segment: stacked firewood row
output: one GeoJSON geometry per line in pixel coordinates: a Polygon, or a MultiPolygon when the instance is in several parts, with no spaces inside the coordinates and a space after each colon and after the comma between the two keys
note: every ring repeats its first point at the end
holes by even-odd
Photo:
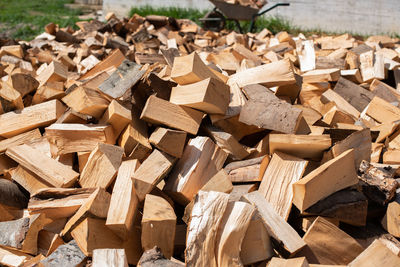
{"type": "Polygon", "coordinates": [[[336,36],[293,36],[284,31],[273,36],[266,28],[258,34],[205,31],[191,21],[157,16],[142,17],[137,15],[123,21],[108,13],[106,22],[77,22],[78,31],[48,23],[44,32],[31,42],[0,39],[0,266],[183,266],[316,266],[320,265],[377,266],[400,266],[400,193],[397,188],[400,175],[400,41],[386,36],[372,36],[364,41],[347,34],[336,36]]]}

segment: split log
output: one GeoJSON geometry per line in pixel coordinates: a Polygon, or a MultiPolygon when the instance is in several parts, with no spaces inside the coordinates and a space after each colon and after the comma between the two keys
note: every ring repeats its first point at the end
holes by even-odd
{"type": "Polygon", "coordinates": [[[171,258],[173,254],[176,222],[177,219],[174,211],[170,204],[164,198],[148,194],[147,194],[144,202],[143,215],[141,223],[142,229],[142,233],[141,237],[142,245],[144,251],[151,249],[155,246],[159,247],[161,251],[167,259],[171,258]]]}
{"type": "Polygon", "coordinates": [[[340,190],[358,183],[357,175],[354,166],[354,150],[352,149],[343,153],[339,156],[325,163],[307,175],[302,179],[293,184],[293,189],[294,195],[293,202],[300,211],[303,211],[322,199],[340,190]]]}
{"type": "Polygon", "coordinates": [[[133,182],[131,178],[139,168],[140,164],[138,160],[123,161],[119,168],[117,177],[114,185],[107,216],[106,226],[119,236],[121,239],[125,240],[133,225],[134,220],[137,216],[138,200],[133,182]]]}
{"type": "Polygon", "coordinates": [[[68,70],[66,66],[61,63],[56,61],[52,61],[36,78],[40,83],[42,85],[48,82],[62,81],[66,81],[67,79],[68,70]]]}
{"type": "Polygon", "coordinates": [[[374,97],[374,93],[363,88],[348,80],[344,78],[340,78],[337,82],[335,88],[332,90],[338,94],[343,97],[346,101],[354,107],[361,113],[373,98],[374,97]]]}
{"type": "Polygon", "coordinates": [[[59,246],[64,244],[64,242],[62,238],[57,234],[46,230],[41,230],[38,235],[38,252],[44,255],[48,256],[56,250],[59,246]]]}
{"type": "Polygon", "coordinates": [[[393,105],[392,105],[379,97],[375,96],[371,101],[366,109],[366,114],[375,120],[380,123],[391,122],[395,121],[400,120],[400,109],[393,105]]]}
{"type": "Polygon", "coordinates": [[[68,243],[60,246],[51,254],[37,265],[40,267],[49,267],[57,265],[58,266],[80,266],[84,264],[86,260],[86,257],[78,246],[75,240],[73,240],[68,243]]]}
{"type": "Polygon", "coordinates": [[[31,194],[32,194],[41,189],[46,188],[53,187],[52,185],[46,182],[32,172],[19,165],[13,172],[11,176],[14,181],[15,181],[31,194]]]}
{"type": "Polygon", "coordinates": [[[114,134],[115,138],[119,138],[118,137],[124,129],[132,120],[132,115],[130,110],[119,103],[115,100],[112,100],[107,109],[103,115],[103,116],[99,121],[100,124],[104,123],[105,124],[107,123],[112,125],[113,131],[114,129],[114,134]]]}
{"type": "Polygon", "coordinates": [[[332,69],[322,69],[312,70],[307,72],[302,75],[304,84],[305,83],[312,83],[329,82],[338,81],[340,77],[340,69],[334,68],[332,69]]]}
{"type": "Polygon", "coordinates": [[[9,249],[1,247],[0,248],[0,263],[4,266],[18,267],[21,266],[28,261],[33,258],[31,255],[13,249],[9,249]]]}
{"type": "Polygon", "coordinates": [[[241,199],[255,206],[269,234],[273,239],[277,241],[278,245],[278,249],[282,249],[282,248],[292,255],[301,249],[307,244],[303,241],[300,237],[296,231],[285,221],[265,199],[261,193],[257,192],[254,192],[243,195],[241,199]]]}
{"type": "Polygon", "coordinates": [[[55,187],[69,187],[73,185],[77,179],[80,173],[77,173],[67,166],[53,159],[42,153],[42,152],[27,145],[23,144],[18,146],[12,147],[7,149],[6,154],[8,156],[20,164],[21,166],[30,171],[48,183],[55,187]]]}
{"type": "Polygon", "coordinates": [[[185,255],[185,262],[187,266],[201,266],[206,265],[212,267],[217,267],[216,243],[217,231],[222,219],[222,217],[227,207],[229,195],[227,194],[213,191],[207,192],[199,191],[194,200],[194,204],[188,229],[187,235],[185,255]]]}
{"type": "Polygon", "coordinates": [[[261,181],[267,167],[269,163],[269,157],[259,157],[252,159],[232,162],[225,166],[224,170],[226,171],[232,183],[260,182],[261,181]]]}
{"type": "Polygon", "coordinates": [[[182,156],[184,147],[186,142],[187,133],[182,131],[173,130],[161,127],[159,127],[150,135],[149,142],[162,151],[174,157],[179,158],[182,156]]]}
{"type": "Polygon", "coordinates": [[[53,100],[43,103],[24,108],[21,112],[10,112],[0,115],[0,125],[2,125],[0,132],[1,137],[9,138],[21,134],[39,127],[44,127],[49,125],[54,122],[62,115],[65,110],[65,106],[57,100],[53,100]]]}
{"type": "Polygon", "coordinates": [[[334,91],[330,89],[326,90],[321,96],[321,101],[326,104],[330,102],[334,102],[339,109],[354,117],[354,118],[358,118],[360,116],[360,112],[348,102],[340,95],[334,91]]]}
{"type": "Polygon", "coordinates": [[[79,182],[82,187],[87,188],[93,188],[98,187],[107,188],[113,181],[121,164],[123,152],[123,149],[117,146],[99,143],[96,148],[92,151],[84,168],[81,174],[79,182]]]}
{"type": "Polygon", "coordinates": [[[94,77],[99,74],[111,68],[117,68],[125,59],[125,57],[119,49],[116,49],[110,53],[106,58],[99,63],[97,64],[91,69],[79,78],[79,80],[85,80],[94,77]]]}
{"type": "Polygon", "coordinates": [[[390,267],[400,266],[400,258],[391,251],[379,240],[376,240],[356,258],[347,265],[350,267],[372,267],[384,264],[385,266],[390,267]]]}
{"type": "Polygon", "coordinates": [[[293,184],[301,179],[308,163],[307,161],[288,155],[278,152],[274,154],[265,172],[258,191],[261,193],[279,215],[286,220],[288,219],[292,205],[293,195],[293,184]]]}
{"type": "Polygon", "coordinates": [[[41,138],[42,136],[39,130],[40,129],[35,129],[28,132],[17,135],[0,141],[0,153],[2,153],[6,151],[9,147],[16,146],[41,138]]]}
{"type": "Polygon", "coordinates": [[[203,113],[187,107],[178,106],[167,101],[161,99],[151,95],[148,99],[140,117],[142,119],[151,123],[158,124],[162,124],[172,128],[185,131],[191,134],[197,134],[197,132],[203,117],[203,113]]]}
{"type": "Polygon", "coordinates": [[[200,137],[200,136],[190,140],[186,146],[183,154],[171,172],[169,176],[164,189],[174,197],[178,202],[186,204],[191,201],[199,190],[222,168],[227,156],[225,152],[217,146],[215,144],[209,137],[200,137]]]}
{"type": "Polygon", "coordinates": [[[176,159],[168,155],[155,149],[152,153],[135,172],[132,176],[136,194],[140,202],[145,199],[146,194],[150,193],[153,189],[169,172],[173,166],[176,159]]]}
{"type": "Polygon", "coordinates": [[[113,266],[114,267],[128,267],[128,263],[124,249],[95,249],[93,252],[93,259],[92,266],[95,267],[113,266]]]}
{"type": "Polygon", "coordinates": [[[400,216],[400,203],[396,200],[388,204],[386,213],[384,217],[381,222],[384,229],[388,232],[394,236],[398,238],[400,237],[400,224],[399,220],[400,216]]]}
{"type": "Polygon", "coordinates": [[[307,259],[304,257],[295,258],[289,259],[284,259],[275,257],[274,256],[268,264],[268,267],[284,267],[288,266],[295,267],[306,267],[310,266],[308,263],[307,259]]]}
{"type": "Polygon", "coordinates": [[[321,217],[318,217],[313,223],[306,233],[303,238],[307,245],[307,247],[295,256],[305,256],[309,263],[317,264],[346,265],[356,258],[363,250],[363,248],[357,241],[334,225],[321,217]]]}
{"type": "Polygon", "coordinates": [[[155,248],[145,251],[141,257],[139,261],[137,266],[140,267],[155,267],[159,266],[168,267],[183,267],[186,265],[184,264],[178,263],[178,262],[166,259],[159,248],[155,247],[155,248]]]}

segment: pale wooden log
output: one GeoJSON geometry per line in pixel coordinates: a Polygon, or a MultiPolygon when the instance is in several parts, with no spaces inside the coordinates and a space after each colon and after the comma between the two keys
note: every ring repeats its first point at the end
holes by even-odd
{"type": "Polygon", "coordinates": [[[360,226],[366,226],[367,214],[368,202],[366,198],[363,193],[353,190],[349,190],[345,189],[337,192],[321,200],[306,210],[303,214],[308,215],[323,216],[327,219],[331,218],[351,225],[360,226]]]}
{"type": "Polygon", "coordinates": [[[394,88],[390,86],[385,83],[375,79],[371,84],[369,88],[370,92],[371,91],[377,96],[381,98],[390,103],[400,101],[400,93],[394,88]]]}
{"type": "Polygon", "coordinates": [[[254,206],[243,202],[229,202],[222,217],[217,234],[216,240],[217,252],[217,262],[218,266],[243,266],[240,257],[240,248],[244,237],[248,228],[250,221],[255,210],[254,206]],[[232,246],[232,244],[238,244],[238,246],[232,246]]]}
{"type": "Polygon", "coordinates": [[[191,201],[198,191],[222,168],[227,156],[225,152],[221,149],[208,137],[200,137],[200,136],[190,140],[186,146],[183,154],[171,172],[164,188],[169,193],[178,201],[186,204],[191,201]]]}
{"type": "Polygon", "coordinates": [[[39,267],[48,267],[56,265],[63,266],[79,266],[83,264],[86,260],[86,256],[82,252],[78,246],[75,240],[73,240],[68,243],[60,246],[51,254],[46,258],[40,261],[38,264],[39,267]]]}
{"type": "Polygon", "coordinates": [[[250,125],[254,125],[261,128],[279,131],[284,133],[295,134],[299,126],[302,112],[301,110],[296,108],[284,101],[277,98],[273,93],[268,91],[263,87],[259,85],[247,86],[247,91],[253,90],[257,92],[242,108],[239,119],[240,122],[250,125]]]}
{"type": "Polygon", "coordinates": [[[66,66],[61,63],[56,61],[52,61],[36,78],[40,83],[42,85],[48,82],[62,81],[66,81],[67,79],[68,70],[66,66]]]}
{"type": "Polygon", "coordinates": [[[97,249],[106,248],[122,248],[123,244],[122,240],[117,237],[112,231],[105,226],[105,220],[92,218],[86,218],[71,231],[71,234],[77,243],[82,252],[87,256],[92,256],[93,250],[97,249]]]}
{"type": "Polygon", "coordinates": [[[203,113],[187,107],[182,107],[161,99],[151,95],[148,99],[140,117],[142,119],[151,123],[158,124],[162,124],[172,128],[185,131],[191,134],[197,134],[197,132],[203,117],[203,113]]]}
{"type": "MultiPolygon", "coordinates": [[[[311,217],[306,217],[302,218],[302,230],[305,232],[307,232],[310,228],[313,223],[318,217],[316,216],[309,216],[311,217]]],[[[334,218],[325,217],[321,217],[323,218],[338,227],[339,227],[340,223],[340,221],[334,218]]]]}
{"type": "Polygon", "coordinates": [[[274,238],[279,244],[279,248],[283,248],[291,254],[295,253],[301,249],[307,244],[303,241],[300,237],[296,231],[283,219],[265,199],[261,193],[256,191],[257,192],[246,193],[241,199],[255,206],[270,236],[274,238]]]}
{"type": "Polygon", "coordinates": [[[307,40],[301,42],[302,47],[302,51],[298,55],[300,66],[300,70],[303,72],[309,71],[315,69],[316,65],[316,60],[314,46],[313,40],[307,40]]]}
{"type": "Polygon", "coordinates": [[[387,150],[387,151],[383,153],[383,163],[388,164],[400,164],[400,150],[387,150]]]}
{"type": "Polygon", "coordinates": [[[29,217],[22,218],[14,221],[0,222],[0,230],[1,234],[0,239],[0,245],[10,248],[16,249],[26,253],[32,254],[36,254],[38,250],[37,244],[39,231],[47,224],[52,221],[43,214],[36,214],[29,217]]]}
{"type": "Polygon", "coordinates": [[[105,124],[107,123],[112,125],[113,131],[114,129],[114,134],[115,138],[119,138],[118,137],[124,129],[132,120],[132,115],[130,110],[119,103],[115,100],[112,100],[103,116],[99,121],[100,124],[104,123],[105,124]]]}
{"type": "Polygon", "coordinates": [[[185,260],[186,266],[203,266],[217,267],[216,244],[216,239],[217,231],[222,219],[224,213],[228,204],[229,195],[227,194],[213,191],[207,192],[199,191],[195,198],[188,229],[185,254],[185,260]]]}
{"type": "Polygon", "coordinates": [[[88,197],[93,193],[94,189],[71,189],[49,188],[41,189],[32,195],[28,205],[28,210],[30,214],[36,214],[41,213],[45,214],[47,218],[55,219],[66,218],[71,216],[86,202],[88,197]]]}
{"type": "Polygon", "coordinates": [[[210,78],[191,84],[173,87],[171,91],[170,102],[177,105],[185,106],[193,108],[204,112],[208,114],[220,114],[225,115],[226,111],[228,107],[230,96],[229,91],[230,93],[229,87],[224,83],[219,80],[210,78]]]}
{"type": "Polygon", "coordinates": [[[20,266],[31,259],[32,259],[32,256],[26,253],[21,252],[16,250],[0,247],[0,264],[4,265],[5,266],[18,267],[20,266]]]}
{"type": "Polygon", "coordinates": [[[184,85],[194,83],[211,77],[212,78],[219,80],[218,76],[213,73],[204,63],[201,59],[196,52],[194,52],[185,56],[177,57],[174,59],[174,63],[171,72],[171,78],[180,85],[184,85]]]}
{"type": "Polygon", "coordinates": [[[302,74],[304,84],[305,83],[314,83],[327,82],[338,81],[340,77],[340,69],[334,68],[332,69],[322,69],[312,70],[302,74]]]}
{"type": "Polygon", "coordinates": [[[20,110],[24,109],[24,105],[22,99],[22,97],[20,93],[5,82],[3,82],[0,91],[0,97],[3,103],[4,99],[10,105],[10,109],[13,110],[15,109],[20,110]]]}
{"type": "Polygon", "coordinates": [[[108,125],[76,124],[72,123],[60,124],[55,123],[46,128],[46,137],[51,144],[57,148],[57,155],[78,152],[84,152],[91,151],[95,149],[98,143],[115,144],[115,137],[113,133],[112,127],[108,125]]]}
{"type": "Polygon", "coordinates": [[[374,240],[374,242],[351,262],[347,265],[350,267],[373,267],[378,266],[383,264],[384,266],[391,267],[400,266],[400,258],[391,251],[379,240],[374,240]]]}
{"type": "Polygon", "coordinates": [[[322,118],[322,116],[319,112],[314,109],[313,108],[301,105],[295,105],[295,107],[300,109],[304,112],[302,114],[308,125],[311,126],[316,122],[322,118]]]}
{"type": "Polygon", "coordinates": [[[133,225],[134,220],[137,215],[138,201],[132,179],[131,179],[139,167],[140,165],[139,160],[130,160],[122,162],[119,168],[117,177],[114,185],[110,203],[110,207],[107,215],[106,226],[119,236],[123,240],[127,238],[127,235],[130,231],[133,225]]]}
{"type": "Polygon", "coordinates": [[[87,152],[79,152],[77,153],[78,159],[79,169],[79,171],[81,174],[86,164],[91,153],[91,151],[87,152]]]}
{"type": "Polygon", "coordinates": [[[354,107],[360,112],[362,112],[372,99],[374,97],[374,93],[363,88],[344,78],[340,78],[336,84],[335,88],[332,90],[338,94],[343,97],[346,101],[354,107]]]}
{"type": "Polygon", "coordinates": [[[399,221],[400,215],[400,203],[396,200],[388,204],[386,213],[384,217],[381,222],[384,229],[394,236],[398,238],[400,237],[400,225],[399,221]]]}
{"type": "Polygon", "coordinates": [[[400,119],[400,110],[398,107],[394,106],[380,98],[376,96],[371,100],[371,101],[366,109],[366,115],[370,116],[371,117],[375,120],[381,123],[390,122],[396,121],[400,119]]]}
{"type": "Polygon", "coordinates": [[[23,97],[37,89],[39,85],[39,82],[34,78],[31,75],[23,73],[15,73],[11,75],[12,87],[20,93],[22,97],[23,97]]]}
{"type": "Polygon", "coordinates": [[[354,118],[358,118],[360,116],[360,112],[348,102],[341,96],[337,93],[334,91],[330,89],[326,90],[321,96],[321,100],[323,103],[334,102],[339,108],[341,110],[354,117],[354,118]]]}
{"type": "Polygon", "coordinates": [[[28,132],[20,134],[10,138],[3,140],[0,141],[0,153],[2,153],[6,151],[9,147],[20,145],[28,142],[33,140],[41,138],[42,136],[39,130],[40,129],[35,129],[28,132]]]}
{"type": "Polygon", "coordinates": [[[274,256],[268,264],[268,267],[308,267],[310,266],[308,263],[307,259],[304,257],[295,258],[289,259],[284,259],[275,257],[274,256]]]}
{"type": "Polygon", "coordinates": [[[150,155],[135,172],[132,176],[133,181],[137,197],[138,197],[139,201],[144,201],[146,194],[150,193],[153,189],[169,172],[173,166],[176,159],[170,156],[156,149],[155,148],[150,155]]]}
{"type": "Polygon", "coordinates": [[[125,57],[119,49],[116,49],[110,53],[105,59],[97,64],[91,69],[79,78],[79,80],[85,80],[94,77],[99,74],[111,68],[117,68],[125,59],[125,57]]]}
{"type": "Polygon", "coordinates": [[[32,194],[41,189],[46,188],[53,187],[51,184],[47,183],[36,175],[30,171],[21,166],[18,166],[13,172],[11,178],[19,184],[31,194],[32,194]]]}
{"type": "Polygon", "coordinates": [[[184,147],[186,142],[187,133],[182,131],[173,130],[161,127],[159,127],[150,135],[149,142],[162,151],[167,153],[172,156],[179,158],[182,156],[184,147]]]}
{"type": "Polygon", "coordinates": [[[99,143],[96,148],[92,151],[84,168],[81,174],[79,182],[82,187],[87,188],[99,187],[106,188],[112,183],[122,162],[123,149],[117,146],[99,143]]]}
{"type": "Polygon", "coordinates": [[[306,248],[295,256],[306,256],[309,263],[320,264],[344,265],[349,263],[357,257],[363,250],[363,248],[357,241],[333,224],[321,217],[318,217],[313,223],[303,238],[307,244],[306,248]]]}
{"type": "Polygon", "coordinates": [[[354,69],[344,70],[341,70],[341,75],[342,77],[347,79],[355,83],[361,84],[363,82],[361,74],[358,68],[354,69]]]}
{"type": "Polygon", "coordinates": [[[330,148],[332,142],[330,137],[327,135],[314,136],[310,135],[299,135],[269,134],[269,150],[271,155],[276,151],[278,151],[298,157],[303,158],[310,158],[315,159],[321,158],[324,151],[330,148]]]}
{"type": "Polygon", "coordinates": [[[110,102],[109,100],[104,97],[101,93],[93,89],[88,88],[84,87],[78,87],[70,93],[61,99],[68,106],[72,109],[80,113],[92,116],[98,119],[100,119],[107,108],[110,102]]]}
{"type": "Polygon", "coordinates": [[[101,188],[97,188],[84,202],[76,212],[67,222],[61,232],[61,235],[68,238],[71,230],[79,224],[83,220],[87,217],[103,218],[107,218],[107,212],[109,209],[111,197],[110,194],[101,188]]]}
{"type": "Polygon", "coordinates": [[[264,174],[265,170],[269,163],[269,157],[260,157],[247,160],[233,162],[226,165],[224,169],[228,174],[231,181],[235,183],[250,182],[257,182],[261,181],[264,174]]]}
{"type": "Polygon", "coordinates": [[[128,263],[126,255],[124,249],[95,249],[93,252],[93,259],[92,266],[95,267],[103,267],[107,266],[112,267],[128,267],[128,263]]]}
{"type": "Polygon", "coordinates": [[[352,149],[341,154],[337,157],[325,163],[307,175],[302,179],[293,184],[293,189],[294,195],[293,202],[300,211],[303,211],[320,200],[340,190],[358,183],[358,181],[354,166],[354,150],[352,149]]]}
{"type": "Polygon", "coordinates": [[[24,144],[7,149],[6,154],[11,158],[20,164],[21,166],[37,175],[37,176],[53,186],[58,187],[69,187],[73,185],[77,179],[80,173],[77,173],[67,166],[53,159],[42,153],[38,150],[24,144]]]}
{"type": "Polygon", "coordinates": [[[379,143],[372,143],[371,146],[371,158],[370,162],[377,163],[380,161],[380,156],[381,156],[384,145],[379,143]]]}
{"type": "Polygon", "coordinates": [[[273,251],[271,243],[270,237],[260,217],[256,211],[253,215],[248,227],[241,246],[240,257],[243,264],[246,265],[269,259],[273,256],[273,251]]]}
{"type": "Polygon", "coordinates": [[[128,60],[124,60],[117,68],[115,72],[114,72],[103,82],[97,88],[103,93],[109,97],[114,98],[119,98],[125,95],[139,80],[143,75],[145,71],[140,69],[142,66],[133,62],[128,60]]]}
{"type": "Polygon", "coordinates": [[[23,49],[22,49],[21,45],[17,44],[18,45],[4,45],[0,50],[0,57],[1,57],[6,54],[8,54],[22,59],[24,55],[23,49]]]}
{"type": "Polygon", "coordinates": [[[54,122],[62,115],[65,110],[65,106],[57,100],[52,100],[41,104],[35,105],[25,108],[19,112],[10,112],[0,115],[0,125],[2,125],[0,132],[1,137],[9,138],[18,135],[36,128],[41,127],[47,126],[54,122]]]}
{"type": "Polygon", "coordinates": [[[248,70],[241,71],[234,74],[229,77],[228,84],[237,83],[240,88],[242,88],[247,85],[254,84],[260,84],[267,87],[278,86],[297,83],[294,75],[292,63],[289,59],[286,59],[275,62],[247,69],[248,70]]]}
{"type": "Polygon", "coordinates": [[[292,188],[293,184],[301,179],[308,163],[309,162],[302,159],[287,155],[283,153],[277,152],[273,156],[265,172],[258,191],[261,193],[279,215],[286,220],[288,219],[292,205],[293,195],[293,190],[292,188]]]}
{"type": "Polygon", "coordinates": [[[141,223],[142,229],[142,233],[141,238],[143,250],[145,251],[154,247],[155,246],[159,247],[167,259],[171,258],[173,254],[176,222],[176,216],[174,211],[170,204],[164,198],[148,194],[147,194],[144,202],[143,215],[141,223]]]}

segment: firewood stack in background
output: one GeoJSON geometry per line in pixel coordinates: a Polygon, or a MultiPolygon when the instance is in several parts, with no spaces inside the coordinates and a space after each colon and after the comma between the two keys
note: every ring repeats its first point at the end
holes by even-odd
{"type": "Polygon", "coordinates": [[[51,23],[46,26],[45,32],[30,42],[0,41],[0,264],[7,266],[176,266],[304,266],[332,265],[365,266],[400,266],[400,196],[397,190],[400,164],[400,41],[384,36],[371,36],[365,42],[346,34],[338,36],[292,36],[285,32],[273,35],[266,29],[259,33],[206,32],[190,21],[158,16],[136,16],[121,21],[109,13],[106,23],[96,21],[76,23],[81,30],[63,29],[51,23]]]}

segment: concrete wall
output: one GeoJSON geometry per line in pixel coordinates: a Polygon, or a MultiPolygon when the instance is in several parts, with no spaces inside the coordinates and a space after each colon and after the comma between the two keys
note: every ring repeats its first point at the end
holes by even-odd
{"type": "MultiPolygon", "coordinates": [[[[288,7],[280,7],[267,14],[272,15],[279,15],[291,21],[293,25],[299,26],[305,29],[320,29],[325,31],[340,32],[349,32],[363,34],[400,33],[400,0],[269,0],[269,6],[277,2],[288,2],[292,5],[288,7]]],[[[127,14],[131,6],[139,6],[150,5],[155,7],[160,6],[169,6],[188,7],[202,9],[212,9],[212,4],[206,0],[103,0],[103,12],[112,11],[121,16],[127,14]]]]}

